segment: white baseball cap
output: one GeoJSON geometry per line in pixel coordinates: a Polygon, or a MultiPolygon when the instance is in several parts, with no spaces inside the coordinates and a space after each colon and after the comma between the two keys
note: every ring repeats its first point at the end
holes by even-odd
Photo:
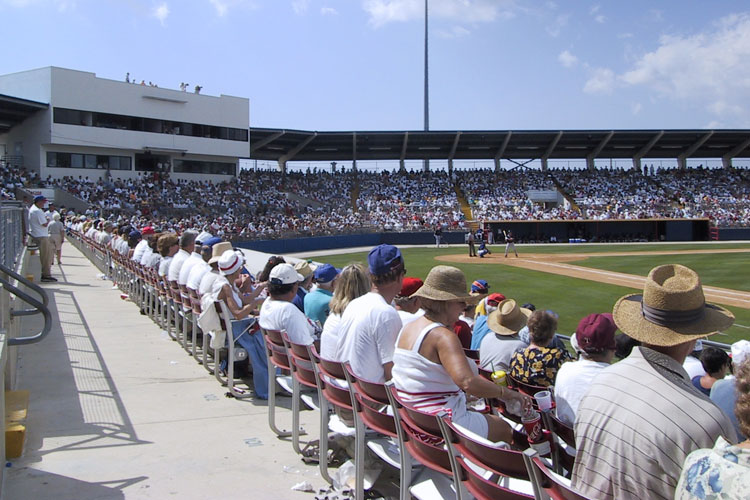
{"type": "Polygon", "coordinates": [[[283,285],[292,284],[303,281],[304,277],[294,269],[293,265],[286,263],[282,263],[275,266],[271,271],[269,275],[269,282],[272,284],[276,284],[283,285]]]}
{"type": "Polygon", "coordinates": [[[225,276],[228,276],[234,273],[240,269],[244,263],[243,258],[236,252],[230,249],[225,251],[218,260],[218,265],[220,273],[225,276]]]}
{"type": "Polygon", "coordinates": [[[750,341],[746,340],[741,340],[736,342],[731,345],[732,361],[735,367],[736,367],[743,363],[745,360],[750,359],[750,341]]]}

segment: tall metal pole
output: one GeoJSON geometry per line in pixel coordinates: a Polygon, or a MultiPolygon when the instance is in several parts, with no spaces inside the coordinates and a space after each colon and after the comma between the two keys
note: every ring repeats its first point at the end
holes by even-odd
{"type": "MultiPolygon", "coordinates": [[[[425,0],[425,30],[424,53],[424,130],[429,132],[429,63],[428,40],[428,0],[425,0]]],[[[423,169],[428,172],[429,169],[429,159],[424,160],[423,169]]]]}

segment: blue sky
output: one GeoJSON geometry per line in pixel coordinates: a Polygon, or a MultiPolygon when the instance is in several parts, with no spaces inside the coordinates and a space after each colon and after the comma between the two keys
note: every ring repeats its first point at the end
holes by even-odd
{"type": "MultiPolygon", "coordinates": [[[[423,57],[423,0],[0,0],[5,48],[0,69],[2,74],[51,65],[94,72],[100,77],[123,80],[127,71],[134,78],[176,90],[181,82],[203,85],[203,93],[236,95],[250,98],[250,126],[326,130],[397,130],[422,128],[423,57]]],[[[750,6],[747,2],[682,0],[642,1],[431,0],[430,64],[431,130],[512,129],[750,128],[750,6]]]]}

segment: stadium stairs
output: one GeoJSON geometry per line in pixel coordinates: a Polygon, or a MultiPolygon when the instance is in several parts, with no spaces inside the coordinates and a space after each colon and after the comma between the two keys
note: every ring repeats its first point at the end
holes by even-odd
{"type": "Polygon", "coordinates": [[[356,178],[354,183],[350,194],[352,210],[356,213],[358,210],[358,200],[360,193],[361,187],[358,178],[356,178]]]}
{"type": "Polygon", "coordinates": [[[572,209],[582,214],[584,214],[582,210],[575,201],[572,195],[571,195],[566,191],[564,186],[558,181],[552,173],[548,171],[547,174],[548,178],[552,181],[555,186],[560,194],[569,202],[572,209]]]}
{"type": "Polygon", "coordinates": [[[465,219],[468,223],[469,227],[472,231],[476,231],[479,227],[479,223],[474,219],[473,215],[472,210],[461,188],[456,181],[453,185],[461,211],[464,215],[465,219]]]}

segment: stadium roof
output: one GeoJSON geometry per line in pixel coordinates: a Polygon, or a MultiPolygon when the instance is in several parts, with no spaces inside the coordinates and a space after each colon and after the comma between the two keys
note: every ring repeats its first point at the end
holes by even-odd
{"type": "Polygon", "coordinates": [[[250,158],[261,160],[294,161],[445,159],[467,160],[508,159],[583,159],[606,158],[719,158],[750,157],[750,130],[578,130],[556,131],[383,131],[327,132],[257,128],[250,128],[250,158]]]}
{"type": "Polygon", "coordinates": [[[0,94],[0,133],[5,133],[14,126],[19,124],[33,114],[42,109],[48,108],[48,104],[0,94]]]}

